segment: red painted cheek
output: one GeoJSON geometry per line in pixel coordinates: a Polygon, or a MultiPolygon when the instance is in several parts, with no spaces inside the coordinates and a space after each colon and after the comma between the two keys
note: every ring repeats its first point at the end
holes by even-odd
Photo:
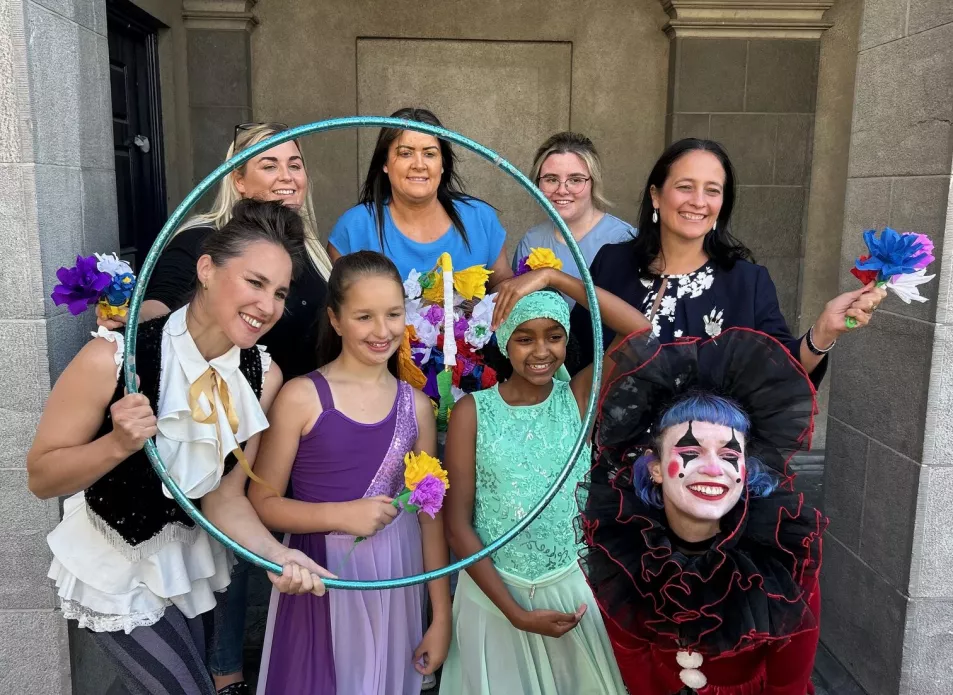
{"type": "Polygon", "coordinates": [[[680,464],[676,461],[672,460],[669,464],[667,470],[669,478],[676,478],[680,470],[680,464]]]}

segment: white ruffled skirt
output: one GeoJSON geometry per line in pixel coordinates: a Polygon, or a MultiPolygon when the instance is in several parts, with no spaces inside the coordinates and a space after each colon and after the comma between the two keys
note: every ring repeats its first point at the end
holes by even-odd
{"type": "Polygon", "coordinates": [[[214,593],[224,591],[230,582],[230,570],[233,560],[228,551],[201,529],[197,529],[191,542],[173,540],[164,544],[155,552],[138,560],[129,560],[95,527],[88,514],[83,492],[64,501],[64,519],[46,538],[54,557],[48,576],[54,580],[65,618],[78,620],[80,626],[98,632],[131,631],[137,627],[155,624],[160,619],[169,605],[174,605],[189,619],[215,608],[216,601],[214,593]]]}

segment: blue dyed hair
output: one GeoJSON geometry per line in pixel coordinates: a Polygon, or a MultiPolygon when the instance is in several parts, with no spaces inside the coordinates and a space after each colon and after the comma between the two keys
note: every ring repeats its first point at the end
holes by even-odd
{"type": "MultiPolygon", "coordinates": [[[[696,393],[683,398],[663,413],[655,429],[657,443],[661,438],[661,434],[670,427],[692,421],[707,422],[731,428],[745,436],[747,450],[747,440],[751,427],[749,418],[736,404],[727,399],[710,394],[696,393]]],[[[661,486],[653,483],[648,467],[656,459],[657,453],[642,455],[633,465],[633,487],[643,502],[658,509],[663,507],[661,486]]],[[[770,495],[778,486],[778,481],[757,459],[746,455],[747,480],[746,487],[750,497],[762,497],[770,495]]]]}

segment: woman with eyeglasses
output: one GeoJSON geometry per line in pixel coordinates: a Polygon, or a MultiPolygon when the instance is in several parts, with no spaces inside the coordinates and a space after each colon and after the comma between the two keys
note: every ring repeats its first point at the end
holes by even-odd
{"type": "MultiPolygon", "coordinates": [[[[636,233],[631,225],[607,212],[611,204],[604,195],[601,160],[592,140],[581,134],[567,131],[555,134],[545,141],[536,152],[530,176],[555,208],[570,230],[586,261],[587,267],[604,244],[620,243],[632,239],[636,233]]],[[[552,221],[546,221],[531,228],[520,241],[513,258],[513,271],[517,268],[521,259],[527,256],[533,248],[550,248],[562,262],[564,272],[581,279],[579,270],[566,243],[552,221]]],[[[571,308],[575,303],[566,296],[571,308]]]]}
{"type": "MultiPolygon", "coordinates": [[[[196,289],[196,266],[204,242],[211,232],[222,228],[230,221],[235,204],[242,199],[278,201],[298,212],[304,223],[307,257],[286,298],[283,314],[258,344],[265,346],[287,381],[317,368],[316,354],[318,315],[324,309],[331,263],[318,237],[310,184],[305,161],[297,140],[291,140],[257,155],[222,180],[211,209],[188,220],[177,231],[157,262],[140,310],[140,321],[144,322],[173,312],[185,305],[196,289]]],[[[243,674],[244,633],[249,565],[243,560],[237,560],[227,592],[218,595],[208,653],[209,666],[219,693],[225,695],[244,695],[249,692],[243,674]]],[[[289,128],[283,123],[246,123],[237,126],[225,159],[289,128]]],[[[120,322],[100,319],[99,324],[111,330],[121,326],[120,322]]]]}
{"type": "MultiPolygon", "coordinates": [[[[488,282],[490,288],[512,275],[504,253],[505,232],[492,206],[465,193],[459,174],[455,171],[456,157],[449,142],[417,131],[382,128],[379,135],[358,204],[343,214],[332,229],[327,249],[332,260],[352,252],[368,250],[382,253],[392,260],[405,280],[413,269],[423,273],[433,267],[442,253],[449,253],[456,268],[483,265],[493,272],[488,282]]],[[[418,108],[401,108],[390,116],[441,127],[439,119],[429,110],[418,108]]]]}

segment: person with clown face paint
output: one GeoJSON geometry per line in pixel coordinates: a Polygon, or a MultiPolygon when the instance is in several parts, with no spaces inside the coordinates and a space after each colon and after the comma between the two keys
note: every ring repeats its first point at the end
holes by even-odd
{"type": "Polygon", "coordinates": [[[578,524],[585,545],[580,564],[601,611],[625,685],[641,695],[802,695],[815,693],[810,680],[819,633],[821,537],[828,520],[794,491],[786,467],[793,454],[809,447],[816,407],[814,390],[806,371],[775,338],[749,329],[731,328],[709,341],[695,339],[662,345],[647,332],[630,337],[612,352],[594,435],[593,466],[576,493],[580,508],[578,524]]]}

